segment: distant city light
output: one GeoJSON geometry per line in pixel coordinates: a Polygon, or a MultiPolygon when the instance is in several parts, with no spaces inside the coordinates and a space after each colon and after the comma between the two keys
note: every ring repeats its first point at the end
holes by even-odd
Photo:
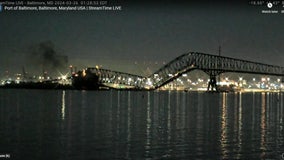
{"type": "Polygon", "coordinates": [[[83,69],[82,76],[85,77],[86,75],[86,71],[87,70],[83,69]]]}
{"type": "Polygon", "coordinates": [[[68,76],[65,75],[61,76],[62,81],[63,80],[66,80],[68,78],[66,77],[68,76]]]}

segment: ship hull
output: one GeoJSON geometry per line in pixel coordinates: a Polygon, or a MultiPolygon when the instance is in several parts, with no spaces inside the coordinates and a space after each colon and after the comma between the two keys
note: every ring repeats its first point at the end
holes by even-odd
{"type": "Polygon", "coordinates": [[[99,77],[95,74],[91,72],[88,70],[82,70],[84,71],[79,71],[79,72],[72,76],[72,85],[75,89],[84,90],[98,90],[100,86],[99,79],[99,77]]]}

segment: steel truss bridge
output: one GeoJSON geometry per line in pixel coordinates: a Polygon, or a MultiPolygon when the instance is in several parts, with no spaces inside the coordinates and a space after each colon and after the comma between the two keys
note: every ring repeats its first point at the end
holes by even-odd
{"type": "Polygon", "coordinates": [[[222,73],[228,72],[245,73],[266,75],[279,76],[284,77],[284,67],[266,64],[244,60],[233,58],[221,56],[202,53],[194,52],[189,52],[178,57],[168,63],[154,73],[147,77],[114,71],[103,69],[91,68],[92,72],[98,75],[100,80],[102,83],[119,84],[131,86],[138,89],[157,89],[173,81],[179,77],[183,74],[197,69],[203,71],[209,75],[210,79],[208,83],[208,89],[212,90],[217,89],[217,81],[216,77],[222,73]]]}
{"type": "Polygon", "coordinates": [[[100,83],[106,84],[110,84],[123,85],[129,86],[133,88],[142,89],[144,88],[144,82],[145,78],[141,76],[127,73],[105,69],[99,68],[88,68],[91,72],[96,74],[99,78],[100,83]]]}

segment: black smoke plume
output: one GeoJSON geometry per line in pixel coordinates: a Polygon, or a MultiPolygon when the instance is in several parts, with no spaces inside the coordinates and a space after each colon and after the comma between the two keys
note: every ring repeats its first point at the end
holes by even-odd
{"type": "Polygon", "coordinates": [[[52,73],[54,73],[59,70],[66,69],[68,64],[68,57],[63,55],[58,54],[58,52],[55,48],[53,43],[50,41],[47,41],[31,46],[28,51],[28,60],[29,64],[33,65],[33,67],[37,67],[39,69],[51,72],[52,73]]]}

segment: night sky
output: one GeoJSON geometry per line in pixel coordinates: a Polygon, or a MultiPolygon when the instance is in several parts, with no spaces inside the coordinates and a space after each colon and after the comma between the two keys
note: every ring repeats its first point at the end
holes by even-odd
{"type": "MultiPolygon", "coordinates": [[[[68,56],[68,66],[71,64],[79,69],[90,66],[101,65],[105,68],[137,74],[145,74],[147,67],[153,72],[165,63],[182,54],[191,51],[213,54],[218,54],[218,46],[222,45],[222,55],[237,58],[270,64],[284,66],[284,14],[262,14],[261,9],[266,7],[259,7],[251,6],[246,3],[205,3],[191,3],[166,1],[158,3],[143,2],[138,3],[122,2],[123,11],[67,11],[48,11],[34,12],[26,11],[0,12],[0,72],[2,77],[7,69],[10,73],[22,72],[23,65],[27,72],[40,73],[43,67],[39,64],[44,62],[35,63],[38,58],[32,56],[35,50],[40,51],[42,45],[51,47],[51,54],[68,56]]],[[[57,70],[63,71],[61,67],[57,70]]]]}

